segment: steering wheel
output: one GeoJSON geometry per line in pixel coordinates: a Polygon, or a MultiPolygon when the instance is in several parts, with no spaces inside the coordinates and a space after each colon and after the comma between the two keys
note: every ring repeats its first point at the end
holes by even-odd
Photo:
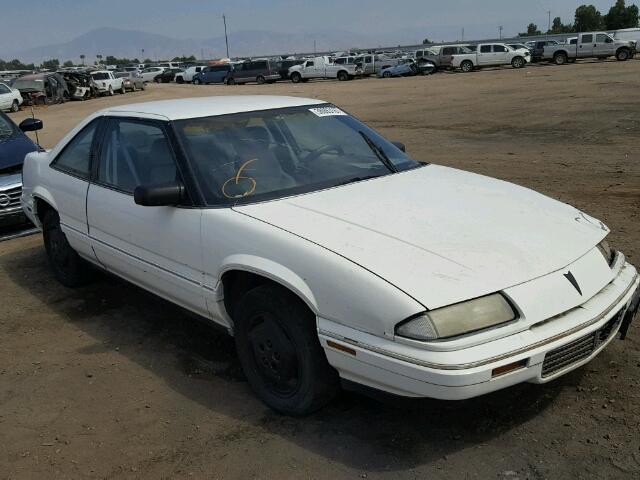
{"type": "Polygon", "coordinates": [[[343,155],[344,151],[342,147],[338,145],[328,144],[317,148],[308,153],[304,160],[305,164],[307,164],[311,161],[316,159],[321,155],[326,153],[333,152],[343,155]]]}

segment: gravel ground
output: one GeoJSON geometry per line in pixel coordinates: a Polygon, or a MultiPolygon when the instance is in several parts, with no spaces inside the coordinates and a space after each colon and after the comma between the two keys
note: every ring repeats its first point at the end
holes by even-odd
{"type": "MultiPolygon", "coordinates": [[[[0,478],[332,478],[478,478],[483,479],[640,478],[640,327],[633,324],[626,342],[615,341],[589,364],[547,385],[522,385],[464,402],[374,399],[348,392],[317,414],[301,419],[282,417],[267,409],[253,396],[239,368],[231,338],[185,312],[137,288],[110,277],[100,277],[93,285],[72,291],[56,284],[46,262],[40,235],[0,242],[0,478]]],[[[325,81],[257,86],[150,85],[146,91],[37,109],[36,115],[45,122],[41,143],[50,148],[87,114],[110,105],[169,98],[250,93],[306,96],[332,101],[372,125],[388,137],[405,143],[414,158],[482,173],[524,185],[574,205],[605,221],[612,228],[611,242],[640,264],[640,60],[626,62],[600,61],[564,66],[534,66],[521,70],[504,69],[389,80],[325,81]]],[[[29,115],[25,110],[12,116],[17,121],[29,115]]]]}

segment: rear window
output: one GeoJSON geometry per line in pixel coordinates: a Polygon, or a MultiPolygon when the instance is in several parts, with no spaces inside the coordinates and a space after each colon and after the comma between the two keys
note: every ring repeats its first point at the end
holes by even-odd
{"type": "Polygon", "coordinates": [[[490,53],[491,51],[491,45],[482,45],[480,48],[480,52],[483,53],[490,53]]]}
{"type": "Polygon", "coordinates": [[[583,34],[581,43],[589,43],[593,42],[593,35],[591,34],[588,35],[584,35],[583,34]]]}
{"type": "Polygon", "coordinates": [[[109,79],[109,74],[107,73],[95,73],[91,75],[94,80],[105,80],[109,79]]]}
{"type": "Polygon", "coordinates": [[[260,70],[264,69],[268,69],[268,62],[264,61],[255,61],[257,62],[252,62],[250,66],[251,69],[260,69],[260,70]]]}

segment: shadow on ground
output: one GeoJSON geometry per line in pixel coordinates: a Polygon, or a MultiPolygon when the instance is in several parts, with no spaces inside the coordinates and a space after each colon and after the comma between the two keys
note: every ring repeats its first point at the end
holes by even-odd
{"type": "Polygon", "coordinates": [[[300,419],[283,417],[266,409],[247,415],[246,403],[256,405],[236,358],[232,338],[207,323],[155,296],[113,277],[99,274],[94,284],[75,290],[66,289],[56,282],[49,270],[43,247],[37,247],[0,256],[0,266],[12,280],[47,306],[42,309],[51,309],[97,340],[96,346],[81,353],[90,354],[118,348],[119,352],[163,379],[168,386],[188,398],[222,414],[240,419],[269,434],[279,436],[329,460],[356,468],[366,464],[370,471],[407,469],[432,462],[461,449],[475,447],[522,425],[548,408],[562,389],[579,381],[580,370],[547,385],[522,385],[472,400],[452,402],[430,400],[374,399],[362,395],[345,392],[330,405],[312,416],[300,419]],[[247,397],[245,405],[219,400],[225,396],[211,396],[203,386],[202,379],[223,382],[226,390],[234,390],[247,397]],[[153,361],[163,355],[165,362],[153,361]],[[175,365],[176,369],[166,368],[166,364],[175,365]]]}

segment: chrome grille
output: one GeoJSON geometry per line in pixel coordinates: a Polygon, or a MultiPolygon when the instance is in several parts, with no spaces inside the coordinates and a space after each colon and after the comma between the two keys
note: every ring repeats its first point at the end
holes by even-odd
{"type": "Polygon", "coordinates": [[[547,353],[544,360],[542,368],[542,377],[546,377],[558,372],[590,356],[601,344],[609,339],[611,335],[619,325],[623,317],[624,311],[619,312],[603,326],[598,330],[571,342],[547,353]]]}
{"type": "Polygon", "coordinates": [[[21,185],[16,187],[5,190],[0,190],[0,200],[7,196],[9,199],[9,204],[4,206],[0,204],[0,211],[7,209],[12,209],[20,206],[20,199],[22,191],[21,185]]]}

